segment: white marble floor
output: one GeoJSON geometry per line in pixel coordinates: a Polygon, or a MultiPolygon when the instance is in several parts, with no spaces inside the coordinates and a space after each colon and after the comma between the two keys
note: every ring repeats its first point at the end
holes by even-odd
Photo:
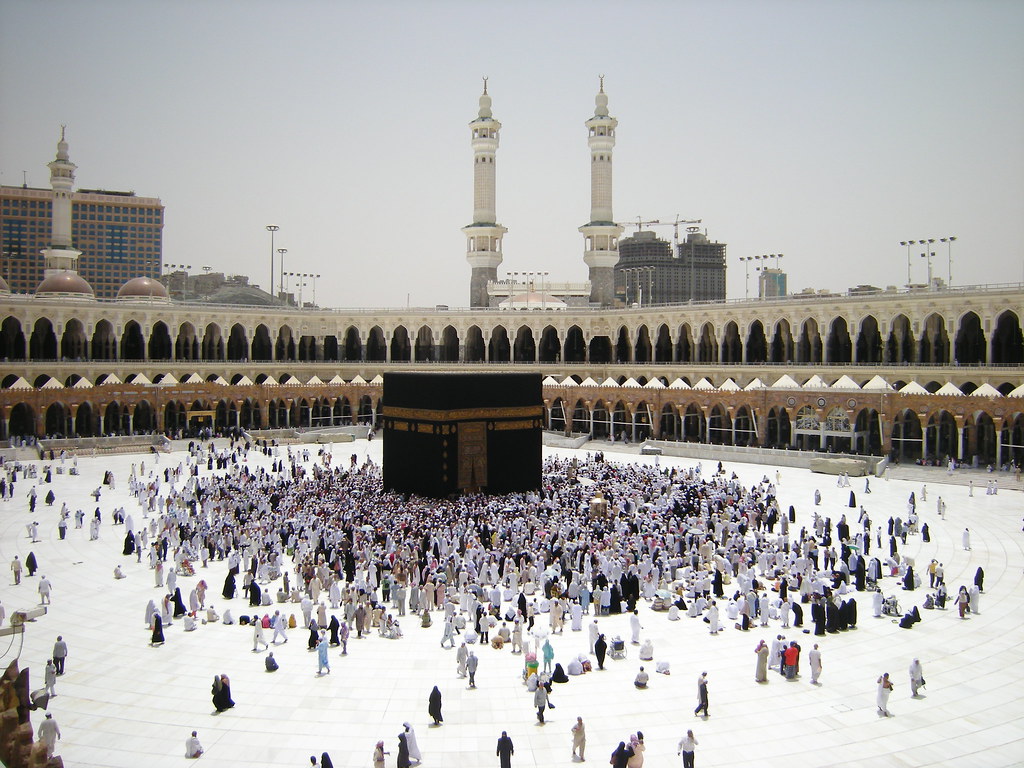
{"type": "MultiPolygon", "coordinates": [[[[514,766],[570,765],[570,725],[582,714],[588,729],[588,761],[604,766],[617,742],[639,729],[645,733],[648,767],[681,766],[675,746],[688,727],[696,731],[699,766],[1004,766],[1024,764],[1024,706],[1018,688],[1024,681],[1024,563],[1021,494],[1014,492],[969,497],[963,486],[941,486],[938,472],[920,509],[932,532],[930,544],[912,536],[903,551],[925,564],[933,556],[944,562],[950,590],[971,582],[979,564],[987,572],[980,614],[961,621],[954,611],[922,611],[923,623],[908,631],[885,619],[873,619],[866,599],[861,595],[858,630],[820,638],[824,667],[821,687],[810,686],[807,671],[797,683],[772,675],[764,686],[753,683],[756,642],[780,632],[777,625],[710,636],[698,620],[668,621],[665,614],[642,609],[643,636],[653,639],[656,660],[670,661],[672,676],[653,675],[649,690],[638,691],[631,685],[639,663],[633,646],[626,659],[555,688],[548,724],[536,726],[531,697],[521,682],[522,657],[483,647],[475,691],[455,675],[454,651],[439,649],[440,625],[425,630],[407,618],[404,640],[352,639],[346,658],[331,650],[332,674],[317,678],[315,655],[306,651],[306,633],[292,630],[289,643],[274,649],[282,670],[265,674],[262,654],[252,654],[250,630],[216,623],[187,634],[176,621],[163,647],[151,648],[143,620],[146,602],[160,594],[146,565],[120,555],[124,529],[110,525],[110,511],[122,503],[140,519],[126,488],[129,468],[141,455],[79,460],[82,475],[54,475],[57,503],[36,509],[43,541],[32,544],[26,536],[28,481],[19,480],[14,500],[0,505],[0,563],[35,551],[41,572],[16,587],[4,576],[0,594],[7,613],[36,605],[38,577],[44,573],[55,585],[50,613],[27,626],[19,661],[32,669],[33,687],[41,687],[43,663],[59,633],[69,642],[70,656],[50,707],[64,735],[58,750],[69,767],[173,766],[183,763],[185,737],[196,728],[207,751],[201,761],[226,767],[307,766],[309,755],[329,751],[335,766],[369,767],[375,741],[385,739],[392,767],[402,721],[409,720],[417,731],[426,766],[496,766],[495,741],[504,728],[515,742],[514,766]],[[107,467],[115,471],[118,487],[101,498],[104,521],[100,541],[89,542],[86,527],[59,541],[56,526],[61,501],[91,513],[95,506],[89,495],[107,467]],[[229,674],[237,707],[214,715],[209,690],[215,673],[229,674]],[[875,680],[887,670],[896,682],[888,720],[875,713],[875,680]],[[708,670],[711,718],[694,718],[696,676],[708,670]],[[426,697],[435,683],[443,692],[445,725],[428,728],[426,697]],[[928,684],[921,699],[910,699],[907,668],[914,656],[921,659],[928,684]],[[946,495],[947,519],[936,519],[934,498],[946,495]],[[959,545],[964,526],[972,528],[972,552],[959,545]],[[111,570],[120,562],[129,577],[115,582],[111,570]]],[[[779,492],[783,508],[796,505],[798,526],[810,521],[814,488],[824,495],[821,511],[838,519],[849,496],[828,477],[783,467],[779,492]]],[[[876,522],[905,511],[906,498],[920,484],[873,480],[871,496],[856,479],[853,488],[876,522]]],[[[220,562],[179,583],[185,596],[200,576],[209,582],[212,603],[221,611],[228,606],[219,596],[226,567],[220,562]]],[[[586,634],[568,632],[552,639],[559,661],[587,649],[586,634]]],[[[882,585],[906,607],[924,600],[925,592],[903,593],[892,578],[882,585]]],[[[629,637],[625,617],[601,618],[603,632],[629,637]]],[[[761,478],[766,467],[728,463],[746,483],[761,478]]],[[[18,654],[21,638],[0,638],[4,665],[18,654]]],[[[380,442],[339,449],[337,459],[369,450],[379,457],[380,442]]],[[[790,629],[786,635],[800,638],[805,655],[815,638],[790,629]]],[[[161,458],[161,468],[183,459],[177,452],[161,458]]],[[[244,613],[245,600],[234,599],[235,613],[244,613]]]]}

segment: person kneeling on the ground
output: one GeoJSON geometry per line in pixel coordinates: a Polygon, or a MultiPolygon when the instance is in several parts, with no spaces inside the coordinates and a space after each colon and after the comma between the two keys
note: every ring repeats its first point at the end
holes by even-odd
{"type": "Polygon", "coordinates": [[[642,665],[635,679],[634,684],[636,688],[641,689],[647,688],[649,677],[642,665]]]}

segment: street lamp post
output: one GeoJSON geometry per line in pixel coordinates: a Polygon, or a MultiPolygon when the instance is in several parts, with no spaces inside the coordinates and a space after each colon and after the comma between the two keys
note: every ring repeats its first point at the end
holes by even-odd
{"type": "Polygon", "coordinates": [[[940,242],[947,244],[947,252],[948,262],[947,283],[950,288],[952,285],[952,280],[951,267],[952,263],[951,252],[952,243],[957,240],[956,236],[950,236],[948,237],[940,238],[940,242]]]}
{"type": "Polygon", "coordinates": [[[920,254],[922,258],[926,258],[927,266],[927,289],[932,291],[933,287],[932,258],[936,253],[932,250],[932,245],[936,240],[932,238],[925,240],[920,240],[919,244],[924,245],[926,249],[925,253],[920,254]]]}
{"type": "Polygon", "coordinates": [[[505,285],[507,292],[507,296],[509,307],[511,307],[515,290],[515,272],[506,272],[506,280],[500,281],[505,285]]]}
{"type": "Polygon", "coordinates": [[[275,225],[268,225],[264,228],[271,233],[271,247],[270,251],[271,257],[271,264],[270,281],[268,287],[268,292],[272,294],[273,292],[274,276],[274,234],[279,230],[279,226],[275,225]]]}
{"type": "Polygon", "coordinates": [[[319,274],[312,274],[312,287],[313,289],[312,302],[315,308],[316,305],[316,281],[322,276],[319,274]]]}
{"type": "Polygon", "coordinates": [[[916,240],[909,240],[905,241],[900,241],[900,245],[907,247],[907,266],[908,270],[907,279],[907,288],[909,289],[912,283],[911,266],[911,247],[915,244],[916,240]]]}
{"type": "Polygon", "coordinates": [[[738,259],[745,264],[745,299],[749,299],[749,265],[750,261],[754,260],[755,256],[742,256],[738,259]]]}
{"type": "Polygon", "coordinates": [[[288,249],[284,248],[278,248],[277,251],[280,257],[281,279],[279,283],[279,293],[283,293],[284,287],[284,259],[288,249]]]}

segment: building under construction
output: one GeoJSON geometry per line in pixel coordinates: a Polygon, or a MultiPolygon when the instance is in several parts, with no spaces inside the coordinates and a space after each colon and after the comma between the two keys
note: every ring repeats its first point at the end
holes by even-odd
{"type": "Polygon", "coordinates": [[[721,301],[725,299],[726,283],[726,243],[711,242],[697,227],[688,227],[685,239],[676,243],[676,252],[673,254],[673,244],[658,237],[654,231],[639,230],[632,236],[619,240],[619,261],[615,267],[615,289],[617,299],[627,306],[639,305],[684,303],[692,301],[721,301]]]}

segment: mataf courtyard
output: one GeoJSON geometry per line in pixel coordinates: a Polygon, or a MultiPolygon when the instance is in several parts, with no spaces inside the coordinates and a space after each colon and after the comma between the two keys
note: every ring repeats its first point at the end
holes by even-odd
{"type": "MultiPolygon", "coordinates": [[[[309,765],[309,756],[328,752],[335,767],[369,768],[376,741],[385,742],[386,766],[395,766],[403,721],[413,725],[425,766],[496,766],[495,743],[504,729],[514,742],[513,767],[572,765],[570,728],[581,715],[587,728],[587,762],[605,766],[617,743],[642,730],[647,768],[682,765],[676,745],[693,728],[699,766],[866,766],[888,768],[919,766],[1009,766],[1024,763],[1024,706],[1019,691],[1024,679],[1024,562],[1021,495],[1010,475],[998,474],[1004,487],[995,495],[985,494],[986,474],[978,472],[972,497],[961,475],[950,485],[944,468],[926,473],[927,500],[922,499],[922,480],[871,478],[871,494],[865,494],[863,477],[840,489],[834,477],[791,468],[778,468],[778,506],[797,509],[790,536],[811,525],[815,510],[835,522],[845,513],[853,528],[859,510],[847,507],[851,489],[883,534],[889,517],[906,517],[908,496],[915,491],[920,521],[929,525],[931,542],[911,534],[899,555],[913,558],[925,586],[908,593],[893,576],[881,579],[883,593],[896,596],[904,611],[923,604],[929,583],[925,567],[933,558],[942,562],[951,599],[961,585],[972,586],[979,565],[986,573],[979,612],[961,620],[952,599],[945,610],[921,610],[922,622],[903,630],[889,617],[873,618],[869,592],[852,593],[858,602],[857,628],[816,638],[806,606],[803,628],[782,629],[779,619],[738,632],[722,610],[723,631],[712,637],[705,622],[685,615],[677,622],[640,600],[641,639],[653,642],[653,661],[640,662],[626,614],[598,618],[601,633],[626,640],[626,656],[554,687],[545,725],[540,725],[523,679],[524,656],[475,645],[479,661],[476,689],[456,674],[456,651],[441,648],[442,613],[425,629],[414,615],[403,617],[401,639],[351,635],[346,656],[330,648],[331,674],[318,677],[316,653],[309,652],[299,604],[288,603],[261,609],[297,615],[287,643],[270,647],[281,668],[271,675],[264,670],[266,652],[252,653],[252,628],[213,622],[184,633],[181,619],[165,628],[166,644],[152,648],[144,618],[148,601],[163,598],[146,557],[122,556],[125,527],[113,524],[113,510],[123,506],[138,528],[148,522],[128,487],[131,468],[160,471],[186,461],[185,443],[174,443],[176,450],[159,458],[142,454],[78,458],[78,476],[64,472],[43,483],[43,466],[60,467],[60,461],[40,462],[36,480],[19,477],[12,500],[0,502],[0,559],[5,564],[34,552],[40,570],[15,587],[9,570],[0,589],[8,627],[13,611],[37,607],[40,576],[52,582],[52,606],[20,635],[0,637],[4,666],[16,659],[31,670],[32,689],[43,688],[43,667],[58,634],[69,644],[67,664],[48,707],[63,733],[56,750],[68,767],[182,766],[186,737],[195,729],[206,751],[200,762],[224,768],[309,765]],[[780,634],[801,644],[800,678],[791,682],[770,670],[767,683],[754,683],[756,644],[780,634]],[[235,707],[217,715],[210,700],[211,680],[220,673],[230,677],[235,707]],[[875,682],[884,671],[895,681],[887,718],[878,715],[875,682]],[[710,718],[695,717],[697,676],[709,673],[710,718]],[[927,683],[921,698],[911,698],[907,667],[920,658],[927,683]],[[442,693],[444,724],[434,728],[427,713],[427,696],[436,684],[442,693]],[[821,686],[811,686],[807,655],[816,641],[822,653],[821,686]],[[73,513],[66,540],[59,540],[57,522],[63,502],[73,513]],[[97,505],[103,514],[98,540],[90,540],[89,522],[97,505]],[[641,663],[652,675],[646,691],[632,685],[641,663]],[[36,485],[40,501],[34,514],[29,514],[27,493],[36,485]],[[26,525],[39,522],[39,541],[31,542],[26,525]],[[74,511],[85,511],[86,525],[74,528],[74,511]],[[112,470],[116,486],[100,486],[106,470],[112,470]],[[654,673],[658,662],[669,662],[670,675],[654,673]],[[939,496],[946,502],[945,520],[936,513],[939,496]],[[50,487],[57,498],[51,507],[42,502],[50,487]],[[970,551],[963,548],[964,527],[970,528],[970,551]],[[127,578],[114,579],[119,564],[127,578]],[[102,487],[98,506],[91,494],[102,487]]],[[[228,561],[216,561],[177,581],[185,600],[200,578],[210,585],[205,602],[237,616],[250,613],[246,597],[221,598],[228,561]]],[[[380,440],[333,445],[334,466],[381,460],[380,440]]],[[[586,615],[583,631],[549,636],[562,666],[589,650],[586,615]]],[[[746,486],[776,476],[776,467],[725,463],[746,486]]],[[[285,457],[284,446],[276,458],[251,450],[246,461],[253,470],[285,457]]],[[[607,461],[652,463],[655,458],[606,450],[607,461]]],[[[660,457],[660,467],[694,468],[698,461],[660,457]]],[[[545,449],[545,455],[585,456],[585,451],[545,449]]],[[[296,444],[290,450],[309,449],[311,466],[321,446],[296,444]]],[[[549,616],[542,614],[535,629],[547,633],[549,616]]],[[[31,722],[36,729],[44,713],[35,711],[31,722]]]]}

